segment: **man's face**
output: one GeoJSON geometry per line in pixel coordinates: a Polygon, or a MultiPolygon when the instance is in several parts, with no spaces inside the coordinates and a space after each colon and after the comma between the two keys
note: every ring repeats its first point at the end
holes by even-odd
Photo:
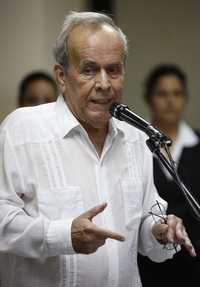
{"type": "Polygon", "coordinates": [[[112,103],[119,102],[121,98],[124,76],[124,47],[122,42],[117,33],[110,27],[105,25],[100,28],[96,29],[88,27],[75,27],[70,34],[68,42],[69,52],[69,59],[67,72],[65,78],[64,96],[68,105],[72,112],[84,127],[103,128],[107,126],[110,117],[109,113],[109,109],[112,103]]]}
{"type": "Polygon", "coordinates": [[[180,80],[174,75],[169,75],[165,76],[162,76],[158,81],[155,87],[153,95],[151,101],[150,105],[152,117],[163,124],[171,124],[169,125],[177,124],[181,117],[183,113],[185,107],[186,101],[186,97],[184,88],[180,80]]]}

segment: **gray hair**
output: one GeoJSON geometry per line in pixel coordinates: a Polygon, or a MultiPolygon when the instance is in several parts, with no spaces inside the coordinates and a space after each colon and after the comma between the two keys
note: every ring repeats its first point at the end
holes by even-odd
{"type": "Polygon", "coordinates": [[[126,58],[128,51],[128,45],[126,36],[122,31],[114,22],[110,17],[102,13],[90,12],[70,12],[65,18],[61,31],[57,39],[53,49],[54,53],[55,60],[67,70],[68,62],[68,58],[69,54],[67,40],[68,42],[69,35],[72,30],[77,26],[82,25],[99,25],[106,24],[111,26],[118,34],[122,41],[124,45],[125,58],[126,58]]]}

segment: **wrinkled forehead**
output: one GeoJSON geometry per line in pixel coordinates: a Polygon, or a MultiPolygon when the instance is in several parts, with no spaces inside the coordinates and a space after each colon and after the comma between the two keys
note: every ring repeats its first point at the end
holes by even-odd
{"type": "Polygon", "coordinates": [[[78,24],[74,27],[72,29],[69,34],[69,38],[68,36],[69,42],[73,41],[74,38],[78,37],[82,37],[82,35],[89,35],[98,33],[99,31],[103,31],[109,35],[116,34],[120,38],[118,31],[112,26],[110,24],[104,23],[81,23],[83,24],[78,24]]]}
{"type": "Polygon", "coordinates": [[[74,28],[70,33],[68,40],[68,53],[72,55],[84,53],[84,54],[91,53],[99,54],[100,57],[107,54],[117,54],[123,58],[125,53],[123,40],[121,38],[118,32],[111,26],[107,24],[103,24],[101,25],[81,25],[74,28]]]}

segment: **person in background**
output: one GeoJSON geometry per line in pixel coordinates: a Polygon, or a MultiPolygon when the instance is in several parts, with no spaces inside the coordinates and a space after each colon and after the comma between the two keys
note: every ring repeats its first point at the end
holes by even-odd
{"type": "Polygon", "coordinates": [[[86,12],[71,12],[65,19],[62,30],[56,42],[55,51],[56,62],[54,69],[58,85],[62,93],[56,102],[35,107],[16,110],[5,119],[0,130],[0,271],[2,287],[14,286],[45,287],[71,286],[90,287],[137,287],[141,286],[137,265],[137,250],[158,262],[172,257],[176,251],[163,248],[168,244],[181,243],[193,257],[195,252],[180,218],[170,214],[164,222],[155,223],[149,212],[157,200],[166,206],[166,202],[159,197],[153,183],[152,156],[145,144],[145,137],[141,132],[125,123],[112,118],[109,111],[112,104],[121,101],[123,87],[127,49],[126,37],[109,16],[100,13],[86,12]]]}
{"type": "MultiPolygon", "coordinates": [[[[172,156],[176,163],[176,167],[181,178],[198,202],[200,203],[199,170],[200,154],[200,147],[199,132],[193,129],[184,118],[184,113],[189,97],[187,82],[187,77],[180,67],[173,64],[164,64],[155,67],[149,74],[146,79],[145,86],[144,97],[149,109],[151,123],[171,138],[173,143],[170,149],[172,156]]],[[[157,287],[164,286],[196,286],[199,279],[200,267],[199,257],[191,258],[183,246],[181,251],[174,255],[173,259],[159,264],[153,262],[146,257],[139,255],[138,261],[142,282],[144,287],[151,286],[157,287]]],[[[188,205],[179,189],[169,174],[160,164],[155,157],[153,161],[154,177],[154,181],[160,196],[168,202],[167,214],[172,213],[182,218],[191,239],[197,251],[200,247],[200,222],[193,217],[188,205]]]]}
{"type": "Polygon", "coordinates": [[[56,83],[54,79],[47,72],[41,71],[34,71],[25,76],[22,80],[19,85],[18,98],[18,107],[23,107],[40,105],[41,104],[48,103],[56,101],[58,95],[58,91],[56,83]]]}

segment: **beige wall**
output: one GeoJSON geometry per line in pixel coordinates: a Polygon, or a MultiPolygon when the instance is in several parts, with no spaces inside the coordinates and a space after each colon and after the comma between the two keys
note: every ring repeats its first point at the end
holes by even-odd
{"type": "MultiPolygon", "coordinates": [[[[128,65],[127,70],[125,94],[125,101],[141,115],[147,116],[147,110],[144,105],[142,98],[142,84],[144,77],[151,67],[157,63],[166,61],[175,62],[183,67],[187,73],[189,78],[189,85],[191,97],[187,113],[188,118],[193,125],[200,128],[200,115],[199,111],[200,101],[199,57],[200,45],[200,1],[194,0],[175,0],[165,1],[155,0],[151,1],[145,0],[116,0],[116,18],[119,24],[127,34],[130,42],[130,48],[128,65]]],[[[44,68],[52,71],[53,60],[51,47],[59,30],[65,14],[69,10],[85,10],[85,0],[0,0],[0,31],[1,39],[0,48],[1,56],[0,61],[1,65],[0,76],[0,121],[11,111],[16,107],[16,101],[17,87],[20,80],[25,74],[33,69],[44,68]]]]}
{"type": "Polygon", "coordinates": [[[18,84],[21,79],[26,73],[36,69],[46,69],[50,71],[52,70],[53,58],[51,48],[62,23],[65,15],[69,10],[81,10],[85,8],[84,4],[85,2],[81,0],[0,0],[0,61],[1,65],[0,76],[0,121],[10,112],[16,107],[16,99],[18,84]]]}
{"type": "Polygon", "coordinates": [[[174,62],[180,65],[188,75],[190,95],[190,100],[187,111],[187,117],[194,126],[200,128],[200,114],[199,110],[200,104],[200,1],[194,0],[173,0],[165,1],[155,0],[151,1],[145,0],[116,0],[116,8],[118,24],[123,28],[123,30],[128,36],[130,43],[129,60],[128,62],[125,95],[125,101],[137,112],[145,116],[147,115],[147,110],[142,99],[142,84],[145,76],[151,67],[161,62],[174,62]]]}

